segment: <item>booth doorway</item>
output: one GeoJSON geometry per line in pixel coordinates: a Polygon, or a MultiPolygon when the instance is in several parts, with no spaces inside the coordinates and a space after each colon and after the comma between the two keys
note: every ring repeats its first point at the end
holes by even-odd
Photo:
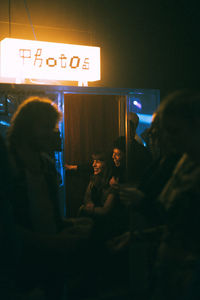
{"type": "MultiPolygon", "coordinates": [[[[103,151],[108,153],[112,151],[113,142],[120,134],[121,123],[120,116],[120,96],[112,95],[64,94],[64,105],[65,135],[64,142],[65,140],[64,151],[65,163],[69,164],[86,165],[91,161],[91,156],[94,152],[103,151]]],[[[89,180],[89,176],[88,172],[80,172],[66,171],[66,215],[72,217],[76,216],[78,209],[82,203],[85,191],[89,180]]]]}

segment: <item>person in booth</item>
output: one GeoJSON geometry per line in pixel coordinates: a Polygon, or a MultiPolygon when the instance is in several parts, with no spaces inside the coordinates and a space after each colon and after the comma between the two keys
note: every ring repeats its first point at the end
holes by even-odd
{"type": "Polygon", "coordinates": [[[144,173],[152,161],[152,157],[151,154],[145,146],[140,142],[137,133],[136,135],[136,130],[138,125],[139,119],[136,113],[131,112],[128,116],[129,127],[128,146],[128,159],[127,178],[128,182],[132,183],[132,184],[136,185],[140,184],[141,181],[144,173]]]}
{"type": "Polygon", "coordinates": [[[93,161],[93,174],[87,187],[83,203],[79,210],[79,216],[89,216],[93,218],[95,227],[98,230],[100,238],[101,235],[104,240],[107,240],[120,233],[124,230],[123,226],[125,226],[124,213],[124,207],[119,200],[118,193],[110,184],[111,176],[113,172],[108,162],[107,156],[103,153],[96,153],[92,155],[93,161]]]}
{"type": "Polygon", "coordinates": [[[83,203],[80,207],[79,211],[79,215],[89,216],[95,219],[99,219],[100,218],[104,219],[109,214],[112,209],[114,205],[114,195],[109,188],[109,176],[110,178],[108,167],[106,155],[103,153],[94,153],[92,156],[93,161],[92,165],[93,169],[93,174],[90,179],[90,181],[86,190],[84,199],[83,203]]]}
{"type": "Polygon", "coordinates": [[[111,186],[124,183],[126,180],[126,143],[125,138],[124,136],[120,136],[115,140],[113,144],[112,161],[112,170],[110,182],[109,182],[111,186]]]}

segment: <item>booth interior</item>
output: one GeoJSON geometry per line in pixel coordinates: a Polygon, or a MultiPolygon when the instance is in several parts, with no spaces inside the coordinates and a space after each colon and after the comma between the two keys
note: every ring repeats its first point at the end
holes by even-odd
{"type": "Polygon", "coordinates": [[[94,87],[87,87],[40,85],[16,84],[0,84],[0,129],[1,135],[6,136],[6,131],[9,126],[12,115],[15,111],[20,103],[29,97],[35,95],[49,98],[55,102],[63,115],[62,120],[59,125],[62,141],[62,151],[55,154],[55,160],[57,169],[60,174],[60,210],[63,217],[75,217],[84,197],[85,190],[89,181],[90,175],[87,168],[83,168],[91,163],[91,155],[96,152],[103,151],[112,154],[112,150],[113,142],[120,136],[126,136],[126,145],[128,149],[128,137],[129,133],[128,116],[130,112],[135,112],[139,117],[139,124],[137,128],[137,134],[142,138],[141,134],[150,126],[153,114],[159,105],[160,97],[159,90],[153,89],[129,89],[94,87]],[[80,172],[66,170],[65,165],[73,165],[84,166],[80,172]]]}

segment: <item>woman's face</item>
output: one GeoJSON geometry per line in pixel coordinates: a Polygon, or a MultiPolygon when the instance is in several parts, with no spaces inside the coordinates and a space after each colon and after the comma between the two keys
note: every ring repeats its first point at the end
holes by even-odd
{"type": "Polygon", "coordinates": [[[61,151],[61,143],[60,132],[58,128],[58,124],[54,125],[54,126],[47,123],[49,122],[43,122],[42,126],[38,124],[35,125],[33,129],[33,134],[32,139],[33,147],[42,152],[61,151]]]}
{"type": "Polygon", "coordinates": [[[104,162],[97,159],[94,159],[93,162],[93,166],[92,164],[94,171],[94,175],[97,175],[101,173],[104,167],[104,162]]]}

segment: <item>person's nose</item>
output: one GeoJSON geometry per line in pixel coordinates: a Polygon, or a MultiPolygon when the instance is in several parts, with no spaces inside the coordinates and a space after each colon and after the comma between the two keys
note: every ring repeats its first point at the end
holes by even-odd
{"type": "Polygon", "coordinates": [[[96,160],[94,160],[92,166],[95,167],[96,167],[96,160]]]}

